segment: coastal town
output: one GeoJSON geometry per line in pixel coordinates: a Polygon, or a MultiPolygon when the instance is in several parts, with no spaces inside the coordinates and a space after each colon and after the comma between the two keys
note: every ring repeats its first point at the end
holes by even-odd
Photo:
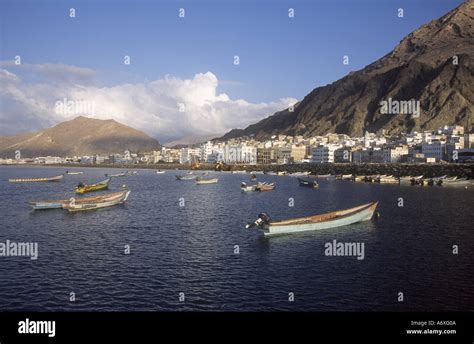
{"type": "Polygon", "coordinates": [[[280,135],[274,135],[266,140],[257,140],[251,137],[243,137],[221,142],[215,140],[183,147],[163,148],[150,152],[130,151],[118,152],[108,155],[91,155],[66,157],[54,156],[22,157],[21,151],[15,151],[14,158],[0,158],[0,164],[37,164],[41,165],[70,164],[102,165],[139,164],[176,164],[187,165],[224,163],[230,165],[278,165],[307,163],[312,164],[343,163],[361,164],[374,163],[392,164],[403,163],[465,163],[474,161],[474,133],[466,130],[463,126],[456,125],[442,127],[432,131],[415,132],[393,136],[382,131],[378,134],[367,132],[361,137],[350,137],[344,134],[329,134],[311,137],[280,135]]]}

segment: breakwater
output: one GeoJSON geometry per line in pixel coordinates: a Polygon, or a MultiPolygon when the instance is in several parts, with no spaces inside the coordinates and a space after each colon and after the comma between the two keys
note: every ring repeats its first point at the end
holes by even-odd
{"type": "MultiPolygon", "coordinates": [[[[225,165],[223,170],[232,171],[246,170],[247,172],[254,171],[277,172],[285,171],[289,173],[308,171],[314,174],[342,174],[365,175],[374,175],[379,174],[392,175],[396,177],[412,175],[412,176],[423,175],[426,177],[434,177],[443,175],[474,178],[474,164],[451,164],[446,163],[430,164],[349,164],[339,163],[317,164],[307,164],[263,165],[246,165],[242,164],[230,165],[225,165]]],[[[186,170],[192,169],[199,170],[215,170],[216,165],[212,164],[202,164],[197,167],[186,164],[159,164],[77,164],[43,165],[28,165],[31,166],[43,166],[71,168],[112,168],[124,170],[139,169],[186,170]]]]}

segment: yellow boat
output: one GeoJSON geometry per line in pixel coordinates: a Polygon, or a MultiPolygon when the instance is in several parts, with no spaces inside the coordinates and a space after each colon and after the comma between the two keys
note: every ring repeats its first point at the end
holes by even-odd
{"type": "Polygon", "coordinates": [[[94,184],[86,185],[85,185],[81,183],[77,186],[76,185],[75,191],[76,193],[81,194],[89,192],[103,190],[107,189],[111,180],[111,178],[109,178],[105,180],[94,184]]]}

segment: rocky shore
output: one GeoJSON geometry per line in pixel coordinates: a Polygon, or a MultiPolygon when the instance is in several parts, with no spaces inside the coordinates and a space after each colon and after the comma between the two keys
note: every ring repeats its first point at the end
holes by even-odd
{"type": "MultiPolygon", "coordinates": [[[[396,177],[403,176],[410,176],[423,175],[426,177],[434,177],[443,175],[474,178],[474,164],[449,164],[445,163],[441,164],[350,164],[331,163],[327,164],[298,164],[276,165],[231,165],[227,166],[226,170],[236,170],[275,172],[285,171],[289,173],[307,171],[313,174],[342,174],[365,175],[374,175],[379,174],[392,175],[396,177]]],[[[121,170],[142,169],[183,170],[187,170],[191,169],[191,165],[181,164],[102,164],[98,165],[78,164],[62,164],[60,165],[47,165],[51,167],[78,168],[113,168],[121,170]]],[[[215,164],[202,164],[198,167],[192,169],[200,170],[215,170],[215,164]]]]}

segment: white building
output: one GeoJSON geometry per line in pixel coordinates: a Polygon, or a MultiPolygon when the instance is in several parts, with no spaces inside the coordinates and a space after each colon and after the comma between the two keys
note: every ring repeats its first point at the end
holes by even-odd
{"type": "Polygon", "coordinates": [[[437,162],[438,161],[443,160],[443,159],[445,155],[446,146],[444,142],[440,141],[434,141],[430,144],[426,143],[422,143],[422,155],[423,153],[426,158],[435,158],[437,162]]]}
{"type": "Polygon", "coordinates": [[[337,149],[341,147],[340,145],[319,145],[321,146],[314,147],[312,150],[312,162],[315,163],[333,163],[334,161],[334,153],[337,149]]]}

